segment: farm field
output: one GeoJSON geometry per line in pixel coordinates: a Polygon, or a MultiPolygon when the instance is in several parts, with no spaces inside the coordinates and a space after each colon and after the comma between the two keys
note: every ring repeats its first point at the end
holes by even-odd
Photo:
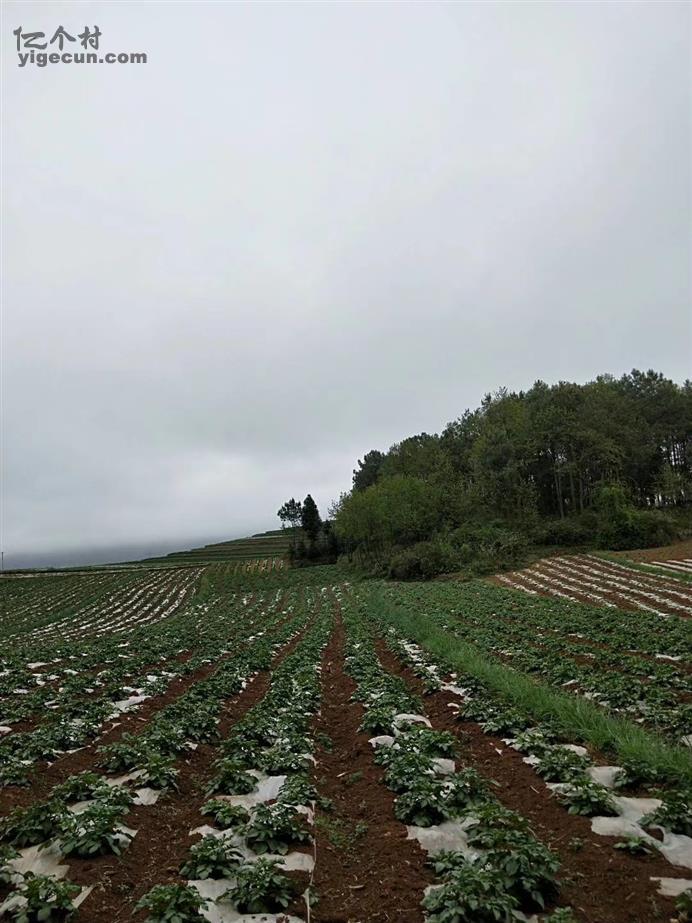
{"type": "Polygon", "coordinates": [[[691,590],[680,580],[650,590],[647,574],[613,566],[615,593],[647,603],[622,607],[605,591],[600,605],[539,591],[517,576],[518,589],[485,581],[412,584],[354,579],[335,566],[288,570],[269,559],[136,571],[0,579],[0,864],[0,915],[9,920],[62,919],[74,907],[73,921],[286,921],[310,923],[451,923],[528,920],[556,923],[663,923],[682,913],[675,903],[692,884],[692,711],[690,687],[692,640],[687,610],[652,602],[644,592],[678,603],[691,590]]]}
{"type": "Polygon", "coordinates": [[[612,560],[593,554],[577,554],[545,558],[522,570],[499,575],[494,579],[498,583],[531,595],[542,594],[575,602],[583,602],[598,606],[646,611],[658,615],[672,615],[688,617],[692,614],[692,585],[687,585],[676,578],[676,573],[667,574],[639,569],[622,562],[612,560]]]}
{"type": "Polygon", "coordinates": [[[184,551],[170,553],[164,557],[148,559],[141,563],[184,564],[215,563],[232,561],[243,563],[253,564],[263,559],[272,559],[278,562],[284,557],[292,540],[292,531],[280,529],[258,534],[250,537],[212,544],[184,551]]]}

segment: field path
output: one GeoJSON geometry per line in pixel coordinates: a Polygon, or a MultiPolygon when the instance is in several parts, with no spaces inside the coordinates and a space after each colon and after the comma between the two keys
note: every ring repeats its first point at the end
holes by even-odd
{"type": "Polygon", "coordinates": [[[384,772],[374,761],[368,734],[358,730],[364,711],[361,705],[350,700],[357,684],[344,672],[344,625],[338,611],[336,625],[323,661],[323,684],[321,712],[315,728],[318,741],[324,741],[317,751],[316,782],[319,795],[333,801],[333,811],[316,813],[316,861],[314,883],[319,899],[313,913],[314,923],[346,923],[350,921],[420,923],[424,918],[420,904],[424,889],[434,879],[425,865],[425,855],[415,841],[407,839],[406,826],[394,818],[393,807],[394,797],[383,781],[384,772]],[[328,737],[332,746],[323,746],[328,737]]]}

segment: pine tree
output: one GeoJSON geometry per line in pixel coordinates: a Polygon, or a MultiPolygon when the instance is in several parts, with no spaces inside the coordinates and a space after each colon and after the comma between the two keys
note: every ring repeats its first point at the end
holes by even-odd
{"type": "Polygon", "coordinates": [[[316,503],[309,493],[303,502],[302,507],[301,522],[303,530],[311,542],[315,542],[320,531],[322,524],[319,512],[316,503]]]}
{"type": "Polygon", "coordinates": [[[297,528],[302,518],[302,508],[300,502],[291,497],[278,511],[277,515],[283,523],[287,522],[291,524],[293,528],[293,548],[295,551],[297,536],[297,528]]]}

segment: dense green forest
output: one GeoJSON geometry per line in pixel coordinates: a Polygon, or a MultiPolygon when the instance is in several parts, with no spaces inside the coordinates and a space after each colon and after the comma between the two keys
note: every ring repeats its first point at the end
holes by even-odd
{"type": "Polygon", "coordinates": [[[357,463],[351,491],[342,495],[330,512],[339,551],[351,560],[401,578],[418,578],[467,567],[478,572],[508,565],[522,557],[528,545],[598,545],[605,548],[654,546],[685,534],[692,502],[692,382],[677,384],[658,373],[634,371],[617,379],[607,374],[583,385],[565,382],[550,386],[539,380],[528,392],[499,391],[485,396],[480,407],[449,423],[440,434],[420,434],[405,439],[384,452],[373,448],[357,463]]]}

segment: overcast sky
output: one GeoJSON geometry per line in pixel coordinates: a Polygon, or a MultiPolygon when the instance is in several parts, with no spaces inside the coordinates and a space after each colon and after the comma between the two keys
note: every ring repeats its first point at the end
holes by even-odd
{"type": "Polygon", "coordinates": [[[178,546],[278,527],[275,511],[285,498],[312,492],[323,511],[349,484],[356,457],[419,431],[436,432],[491,390],[654,367],[681,382],[692,370],[690,262],[690,12],[684,3],[281,3],[109,2],[5,3],[2,30],[4,56],[3,227],[4,536],[5,564],[21,563],[28,553],[93,556],[95,550],[127,545],[178,546]],[[18,66],[14,28],[53,34],[60,24],[73,36],[98,25],[101,52],[147,52],[147,64],[18,66]]]}

